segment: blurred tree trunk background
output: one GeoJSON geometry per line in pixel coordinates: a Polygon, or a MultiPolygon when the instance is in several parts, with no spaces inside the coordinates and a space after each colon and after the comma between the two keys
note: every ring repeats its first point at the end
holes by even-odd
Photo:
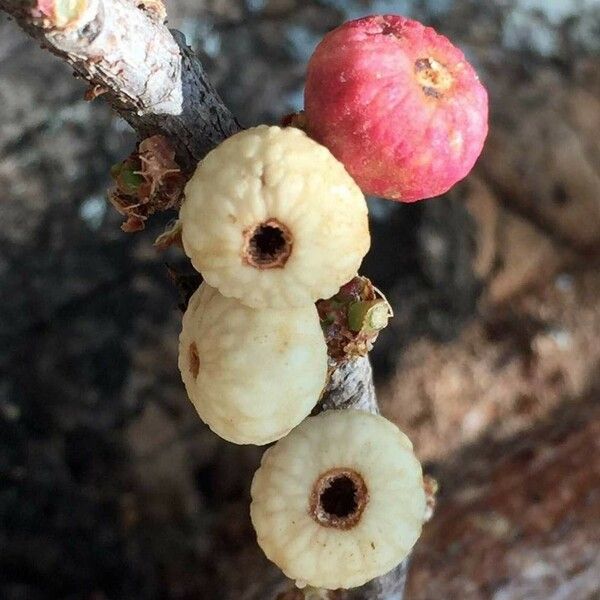
{"type": "MultiPolygon", "coordinates": [[[[180,0],[167,5],[171,26],[181,29],[202,56],[214,83],[243,125],[276,121],[284,114],[301,108],[305,61],[323,34],[343,20],[375,12],[397,12],[428,22],[457,42],[477,67],[491,94],[492,125],[487,147],[473,174],[446,197],[411,206],[371,200],[374,245],[363,270],[388,296],[397,314],[372,353],[384,413],[404,428],[441,488],[437,510],[417,547],[409,578],[408,599],[589,600],[600,596],[600,136],[600,2],[596,0],[370,0],[180,0]]],[[[66,66],[34,45],[5,16],[0,16],[0,425],[0,597],[12,600],[64,598],[143,600],[213,598],[239,600],[260,597],[260,586],[279,577],[257,548],[248,515],[249,482],[263,451],[224,444],[201,425],[186,397],[175,365],[180,316],[164,264],[183,264],[177,253],[158,254],[151,245],[169,217],[152,219],[146,232],[130,236],[119,231],[120,217],[104,202],[110,166],[125,157],[133,147],[133,133],[101,101],[83,102],[84,84],[72,78],[66,66]]]]}

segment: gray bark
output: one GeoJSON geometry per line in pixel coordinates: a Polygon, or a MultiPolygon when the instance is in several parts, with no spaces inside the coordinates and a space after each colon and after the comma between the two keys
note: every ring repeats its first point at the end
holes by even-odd
{"type": "Polygon", "coordinates": [[[240,126],[208,80],[202,64],[186,45],[182,34],[172,31],[128,0],[88,0],[86,10],[73,27],[62,30],[49,26],[47,22],[34,16],[35,0],[0,0],[0,8],[15,18],[25,31],[49,50],[71,65],[77,74],[105,93],[106,100],[143,138],[160,133],[173,142],[179,164],[186,173],[211,149],[224,139],[239,130],[240,126]]]}

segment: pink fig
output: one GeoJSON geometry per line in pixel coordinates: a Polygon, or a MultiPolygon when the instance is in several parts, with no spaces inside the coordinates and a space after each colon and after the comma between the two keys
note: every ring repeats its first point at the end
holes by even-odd
{"type": "Polygon", "coordinates": [[[433,29],[401,16],[389,15],[367,17],[346,23],[328,34],[319,45],[309,63],[305,95],[306,129],[312,137],[327,147],[344,165],[365,193],[404,202],[410,202],[442,194],[469,173],[481,152],[488,128],[488,101],[487,92],[461,50],[433,29]]]}

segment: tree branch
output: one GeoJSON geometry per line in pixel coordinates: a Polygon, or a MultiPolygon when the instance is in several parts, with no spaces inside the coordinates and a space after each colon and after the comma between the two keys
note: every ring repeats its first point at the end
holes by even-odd
{"type": "MultiPolygon", "coordinates": [[[[176,151],[177,162],[185,173],[190,173],[201,158],[224,139],[241,129],[239,124],[210,83],[200,61],[187,46],[182,33],[168,30],[164,23],[164,8],[160,0],[68,0],[0,0],[0,9],[11,15],[27,33],[67,63],[92,86],[91,96],[103,95],[113,108],[144,138],[157,134],[165,136],[176,151]]],[[[320,410],[354,408],[379,412],[368,357],[332,363],[331,379],[320,403],[320,410]]],[[[389,574],[355,590],[331,593],[337,600],[402,600],[407,563],[405,561],[389,574]]],[[[276,588],[267,584],[272,598],[282,589],[280,581],[276,588]]],[[[262,590],[260,600],[270,597],[262,590]]]]}
{"type": "Polygon", "coordinates": [[[343,362],[336,362],[330,359],[331,374],[326,388],[318,407],[318,411],[346,409],[351,408],[363,410],[378,414],[379,410],[376,398],[371,365],[368,357],[359,357],[343,362]]]}

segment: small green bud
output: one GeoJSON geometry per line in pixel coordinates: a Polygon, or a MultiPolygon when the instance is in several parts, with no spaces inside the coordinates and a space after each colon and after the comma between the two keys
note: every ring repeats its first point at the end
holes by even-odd
{"type": "Polygon", "coordinates": [[[122,192],[128,195],[135,195],[137,191],[143,182],[143,177],[139,174],[138,170],[131,160],[129,159],[113,166],[110,172],[117,185],[122,192]]]}
{"type": "Polygon", "coordinates": [[[348,323],[350,330],[355,332],[370,331],[378,331],[386,327],[390,316],[389,304],[383,298],[370,301],[360,301],[351,303],[348,308],[348,323]]]}

